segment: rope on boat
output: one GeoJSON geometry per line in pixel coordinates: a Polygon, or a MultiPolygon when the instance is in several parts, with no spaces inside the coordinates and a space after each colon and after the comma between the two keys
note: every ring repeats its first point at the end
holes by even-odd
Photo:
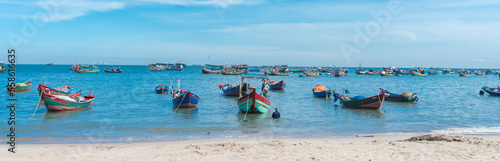
{"type": "MultiPolygon", "coordinates": [[[[380,103],[382,108],[384,112],[385,114],[386,112],[386,111],[383,106],[383,102],[380,100],[380,96],[377,96],[379,100],[379,104],[380,103]]],[[[385,93],[384,94],[385,96],[385,93]]]]}
{"type": "MultiPolygon", "coordinates": [[[[38,101],[37,100],[37,105],[34,112],[30,118],[34,117],[34,116],[36,112],[38,107],[39,107],[40,101],[42,97],[42,94],[40,94],[40,97],[38,101]]],[[[37,86],[37,90],[40,90],[38,88],[37,86]]]]}

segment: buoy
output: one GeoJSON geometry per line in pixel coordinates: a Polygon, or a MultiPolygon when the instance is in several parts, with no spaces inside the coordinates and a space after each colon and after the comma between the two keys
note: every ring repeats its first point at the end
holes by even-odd
{"type": "Polygon", "coordinates": [[[480,90],[479,94],[482,95],[484,95],[484,91],[482,90],[480,90]]]}

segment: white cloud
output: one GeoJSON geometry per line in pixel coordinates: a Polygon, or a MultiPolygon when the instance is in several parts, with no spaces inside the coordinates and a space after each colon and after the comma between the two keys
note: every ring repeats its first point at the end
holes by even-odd
{"type": "MultiPolygon", "coordinates": [[[[124,8],[126,4],[122,2],[103,2],[91,1],[79,0],[75,1],[74,0],[70,1],[65,1],[63,2],[59,1],[55,7],[53,6],[52,10],[57,11],[53,13],[46,13],[49,15],[47,21],[50,22],[54,22],[67,20],[71,20],[78,17],[86,15],[91,12],[95,11],[102,12],[118,9],[124,8]]],[[[47,1],[39,1],[38,3],[40,7],[47,6],[47,1]]]]}
{"type": "Polygon", "coordinates": [[[147,2],[151,2],[167,4],[172,5],[191,6],[204,6],[208,5],[213,6],[217,6],[223,8],[236,5],[253,5],[263,3],[263,1],[259,0],[254,0],[250,1],[246,0],[143,0],[141,1],[147,2]]]}

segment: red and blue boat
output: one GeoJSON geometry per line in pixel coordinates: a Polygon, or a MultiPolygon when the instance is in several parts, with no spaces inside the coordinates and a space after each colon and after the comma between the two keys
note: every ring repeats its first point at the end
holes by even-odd
{"type": "Polygon", "coordinates": [[[193,108],[197,107],[199,99],[199,97],[189,91],[181,90],[174,93],[172,98],[173,106],[181,108],[193,108]]]}
{"type": "Polygon", "coordinates": [[[332,94],[335,93],[333,90],[329,90],[325,87],[324,86],[316,85],[312,90],[315,97],[323,97],[321,98],[331,97],[332,94]]]}
{"type": "Polygon", "coordinates": [[[274,82],[274,81],[269,83],[269,86],[271,90],[284,90],[286,86],[285,82],[282,80],[279,82],[274,82]]]}
{"type": "Polygon", "coordinates": [[[239,96],[240,94],[240,86],[238,85],[224,84],[220,84],[219,87],[223,92],[224,95],[229,96],[239,96]]]}
{"type": "Polygon", "coordinates": [[[259,95],[256,91],[254,87],[252,92],[246,95],[239,98],[238,101],[239,110],[242,112],[247,113],[264,113],[269,112],[270,105],[271,103],[266,97],[259,95]]]}
{"type": "Polygon", "coordinates": [[[340,102],[343,106],[348,108],[365,109],[379,109],[382,105],[384,101],[385,97],[385,93],[381,93],[381,94],[366,98],[364,96],[360,96],[350,97],[346,95],[341,95],[336,93],[334,94],[335,100],[335,101],[340,100],[340,102]]]}
{"type": "Polygon", "coordinates": [[[387,101],[404,102],[413,102],[418,101],[418,94],[416,93],[404,92],[400,94],[398,94],[392,93],[386,90],[380,89],[382,94],[383,93],[386,94],[385,99],[387,101]]]}
{"type": "Polygon", "coordinates": [[[492,96],[500,96],[500,87],[496,88],[482,87],[483,90],[492,96]]]}

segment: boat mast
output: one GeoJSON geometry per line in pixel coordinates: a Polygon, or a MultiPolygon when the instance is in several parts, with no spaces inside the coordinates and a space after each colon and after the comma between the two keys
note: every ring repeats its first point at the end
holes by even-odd
{"type": "Polygon", "coordinates": [[[239,95],[240,99],[242,96],[241,91],[242,93],[241,89],[242,91],[242,75],[240,75],[239,86],[239,95]]]}

